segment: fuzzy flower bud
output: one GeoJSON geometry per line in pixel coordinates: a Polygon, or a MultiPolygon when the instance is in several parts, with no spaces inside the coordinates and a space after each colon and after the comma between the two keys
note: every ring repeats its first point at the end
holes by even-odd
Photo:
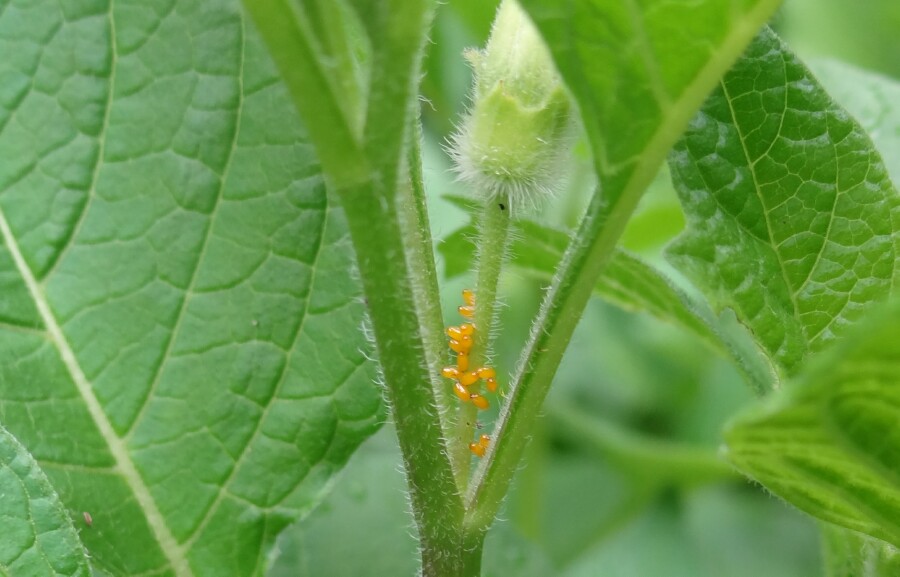
{"type": "Polygon", "coordinates": [[[524,12],[514,0],[504,0],[499,8],[486,49],[468,51],[466,56],[474,70],[475,82],[472,104],[457,133],[452,137],[450,151],[460,178],[471,186],[477,194],[485,195],[489,199],[508,198],[511,205],[534,204],[542,197],[553,193],[560,180],[562,163],[571,143],[571,104],[565,88],[554,66],[550,55],[537,31],[524,12]]]}

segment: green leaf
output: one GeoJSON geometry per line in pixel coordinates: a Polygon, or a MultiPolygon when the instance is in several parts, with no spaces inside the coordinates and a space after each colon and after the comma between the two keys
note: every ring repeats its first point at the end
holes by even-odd
{"type": "Polygon", "coordinates": [[[91,512],[95,527],[81,535],[94,563],[112,575],[249,575],[261,573],[267,552],[281,528],[316,505],[331,478],[382,419],[382,405],[359,328],[363,317],[358,284],[351,279],[352,253],[342,212],[327,200],[318,165],[290,99],[254,29],[245,22],[235,1],[121,4],[29,2],[7,5],[0,17],[2,91],[0,113],[0,291],[0,418],[39,461],[69,510],[91,512]]]}
{"type": "Polygon", "coordinates": [[[823,524],[823,543],[826,577],[891,577],[900,574],[900,553],[894,547],[851,531],[830,525],[823,524]]]}
{"type": "Polygon", "coordinates": [[[674,181],[690,226],[668,251],[671,261],[705,291],[715,308],[732,308],[777,367],[792,375],[806,354],[826,347],[874,301],[883,299],[897,283],[900,272],[897,262],[900,242],[900,203],[882,162],[865,132],[846,112],[833,102],[811,75],[769,29],[762,32],[703,107],[669,158],[674,181]]]}
{"type": "Polygon", "coordinates": [[[721,73],[719,69],[731,62],[780,2],[772,0],[742,0],[733,5],[716,2],[662,3],[609,2],[594,0],[561,3],[549,0],[526,0],[523,4],[529,11],[553,51],[557,65],[578,103],[608,202],[615,204],[621,194],[629,192],[628,180],[639,174],[642,190],[657,172],[659,161],[696,110],[692,103],[703,99],[721,73]]]}
{"type": "Polygon", "coordinates": [[[668,243],[683,231],[685,225],[684,216],[679,200],[673,187],[668,165],[664,164],[645,191],[633,216],[629,221],[621,239],[621,247],[641,253],[654,253],[668,243]]]}
{"type": "Polygon", "coordinates": [[[843,62],[826,60],[815,60],[810,63],[811,69],[832,98],[854,116],[873,141],[881,156],[893,181],[900,182],[900,84],[896,80],[857,68],[843,62]]]}
{"type": "Polygon", "coordinates": [[[712,322],[703,309],[661,273],[638,257],[623,250],[617,250],[601,277],[597,286],[597,292],[607,300],[629,310],[644,310],[661,319],[682,327],[699,337],[714,350],[722,352],[724,348],[721,338],[713,327],[712,322]]]}
{"type": "Polygon", "coordinates": [[[823,520],[879,538],[896,546],[900,545],[900,300],[895,300],[887,307],[876,308],[868,318],[836,346],[819,355],[809,367],[803,370],[784,392],[736,418],[725,433],[729,459],[747,474],[804,511],[823,520]]]}
{"type": "Polygon", "coordinates": [[[90,576],[87,557],[71,519],[46,477],[27,450],[8,432],[0,426],[0,516],[3,520],[3,535],[0,541],[0,576],[90,576]]]}

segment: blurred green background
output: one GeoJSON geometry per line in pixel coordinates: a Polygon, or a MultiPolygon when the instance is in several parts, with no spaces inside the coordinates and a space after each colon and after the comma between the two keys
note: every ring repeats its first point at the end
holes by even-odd
{"type": "MultiPolygon", "coordinates": [[[[596,300],[590,305],[569,348],[504,511],[490,533],[485,550],[484,576],[639,577],[812,577],[822,574],[816,523],[720,465],[715,458],[723,422],[754,397],[728,363],[710,354],[696,338],[645,315],[628,313],[596,300]]],[[[394,432],[389,423],[359,450],[319,506],[280,538],[270,574],[279,577],[401,577],[414,575],[417,564],[415,539],[394,432]]],[[[461,55],[462,49],[484,44],[497,1],[452,0],[441,5],[431,37],[424,80],[425,174],[436,243],[467,222],[467,215],[441,198],[445,195],[466,193],[454,179],[442,147],[466,105],[471,75],[461,55]]],[[[896,0],[787,0],[772,24],[803,59],[833,58],[895,78],[900,78],[900,3],[896,0]]],[[[684,221],[664,169],[647,194],[622,243],[673,274],[661,257],[662,247],[681,230],[684,221]]],[[[543,283],[513,269],[502,279],[503,313],[496,362],[501,382],[512,369],[543,294],[543,283]]],[[[586,146],[581,142],[572,156],[572,176],[558,200],[530,217],[557,227],[574,226],[593,184],[586,146]]],[[[461,289],[473,283],[466,277],[441,281],[446,322],[456,322],[461,289]]],[[[495,414],[488,414],[483,425],[489,432],[495,414]]]]}

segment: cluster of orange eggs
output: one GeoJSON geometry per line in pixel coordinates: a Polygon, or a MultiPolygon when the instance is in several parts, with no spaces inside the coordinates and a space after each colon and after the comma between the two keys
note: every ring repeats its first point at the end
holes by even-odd
{"type": "MultiPolygon", "coordinates": [[[[454,380],[454,393],[463,403],[470,402],[482,411],[490,407],[489,400],[477,392],[477,384],[479,380],[483,380],[489,392],[497,391],[496,370],[490,367],[481,367],[470,370],[469,354],[473,345],[476,326],[470,322],[466,322],[460,325],[447,328],[447,334],[450,338],[449,345],[456,354],[456,365],[442,368],[442,376],[454,380]]],[[[475,296],[472,290],[464,289],[462,295],[465,304],[458,308],[461,315],[468,319],[473,319],[475,308],[475,296]]],[[[478,442],[470,443],[469,448],[476,455],[480,457],[484,455],[490,440],[489,435],[481,435],[478,442]]]]}

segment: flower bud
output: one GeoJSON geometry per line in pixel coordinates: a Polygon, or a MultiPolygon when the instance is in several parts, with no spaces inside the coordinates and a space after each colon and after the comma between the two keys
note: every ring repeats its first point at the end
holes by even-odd
{"type": "Polygon", "coordinates": [[[550,55],[537,31],[524,12],[514,0],[504,0],[499,8],[486,49],[468,51],[466,56],[474,70],[475,82],[472,104],[457,133],[452,137],[450,151],[460,178],[471,186],[477,194],[485,195],[489,199],[508,198],[511,206],[523,203],[534,204],[542,197],[553,193],[561,180],[562,162],[572,142],[571,106],[568,94],[554,66],[550,55]]]}

